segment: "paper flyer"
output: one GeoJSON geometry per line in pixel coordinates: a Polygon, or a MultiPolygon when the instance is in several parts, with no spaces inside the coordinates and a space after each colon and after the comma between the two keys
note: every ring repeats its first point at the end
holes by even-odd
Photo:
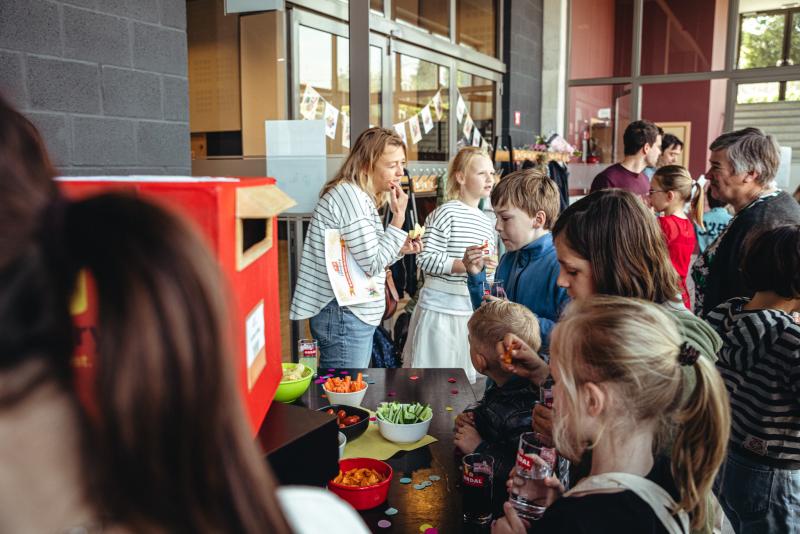
{"type": "Polygon", "coordinates": [[[335,139],[338,121],[339,111],[337,108],[326,101],[325,104],[324,114],[325,128],[325,135],[331,139],[335,139]]]}
{"type": "Polygon", "coordinates": [[[419,118],[417,114],[412,117],[408,121],[412,142],[415,144],[419,143],[422,139],[422,134],[420,130],[419,118]]]}
{"type": "Polygon", "coordinates": [[[316,110],[320,97],[319,93],[314,88],[307,84],[303,95],[300,106],[301,115],[308,120],[314,120],[316,116],[316,110]]]}
{"type": "Polygon", "coordinates": [[[342,146],[346,148],[350,148],[350,127],[349,116],[342,112],[341,123],[342,121],[342,146]]]}
{"type": "Polygon", "coordinates": [[[457,103],[456,114],[458,122],[462,122],[464,115],[466,111],[466,107],[463,99],[461,95],[459,94],[457,103]]]}
{"type": "Polygon", "coordinates": [[[432,101],[436,115],[436,120],[438,121],[442,120],[443,112],[440,91],[437,91],[436,95],[433,97],[432,101]]]}
{"type": "Polygon", "coordinates": [[[343,239],[338,229],[326,229],[325,234],[325,260],[326,268],[337,303],[341,306],[353,305],[368,302],[379,301],[385,298],[383,289],[379,287],[375,277],[369,277],[358,264],[343,239]]]}
{"type": "Polygon", "coordinates": [[[403,140],[403,141],[407,146],[408,142],[405,129],[405,122],[401,122],[403,123],[398,123],[393,125],[394,129],[403,140]]]}
{"type": "Polygon", "coordinates": [[[425,134],[429,133],[434,127],[432,116],[429,105],[427,105],[421,110],[420,114],[422,121],[423,129],[425,134]]]}
{"type": "Polygon", "coordinates": [[[472,144],[472,146],[476,147],[480,147],[482,144],[482,137],[478,128],[476,126],[473,131],[472,144]]]}
{"type": "Polygon", "coordinates": [[[471,117],[467,113],[465,120],[464,119],[463,132],[464,136],[469,143],[471,141],[472,137],[473,122],[471,117]]]}

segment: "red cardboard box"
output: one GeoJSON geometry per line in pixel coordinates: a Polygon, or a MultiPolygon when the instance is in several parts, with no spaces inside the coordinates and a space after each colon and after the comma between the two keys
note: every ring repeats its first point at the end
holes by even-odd
{"type": "MultiPolygon", "coordinates": [[[[79,198],[113,190],[124,190],[150,199],[185,216],[206,238],[211,251],[217,259],[232,291],[231,301],[234,315],[235,367],[254,436],[268,411],[282,374],[278,276],[277,215],[296,203],[276,187],[274,178],[224,178],[132,177],[102,177],[58,178],[60,185],[68,197],[79,198]]],[[[81,276],[79,290],[73,302],[73,316],[82,340],[73,362],[83,371],[78,373],[78,380],[88,381],[92,374],[92,348],[94,343],[96,304],[90,277],[81,276]]]]}

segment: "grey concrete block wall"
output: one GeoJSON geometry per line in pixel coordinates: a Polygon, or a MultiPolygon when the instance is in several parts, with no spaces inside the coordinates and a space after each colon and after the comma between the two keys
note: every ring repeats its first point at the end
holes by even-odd
{"type": "Polygon", "coordinates": [[[0,0],[0,93],[30,118],[43,135],[53,160],[63,175],[130,174],[190,174],[190,139],[188,119],[188,78],[185,0],[0,0]]]}
{"type": "Polygon", "coordinates": [[[542,38],[543,18],[543,0],[505,0],[504,13],[503,59],[507,66],[507,72],[504,76],[503,108],[503,132],[505,144],[505,136],[510,134],[515,145],[532,144],[535,140],[535,133],[539,133],[541,109],[542,38]],[[521,116],[521,123],[518,127],[514,123],[514,114],[517,110],[521,116]]]}

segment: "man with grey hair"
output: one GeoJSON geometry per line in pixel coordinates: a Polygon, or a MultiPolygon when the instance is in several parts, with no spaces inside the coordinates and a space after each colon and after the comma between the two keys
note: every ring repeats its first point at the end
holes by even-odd
{"type": "Polygon", "coordinates": [[[771,187],[780,163],[780,151],[775,138],[756,128],[747,128],[723,134],[710,145],[710,167],[706,174],[709,183],[709,193],[716,199],[731,205],[735,215],[723,233],[699,256],[692,269],[692,277],[695,283],[695,312],[702,317],[719,304],[733,297],[752,296],[753,292],[747,286],[738,267],[749,235],[775,226],[789,224],[800,224],[800,205],[786,193],[771,187]]]}

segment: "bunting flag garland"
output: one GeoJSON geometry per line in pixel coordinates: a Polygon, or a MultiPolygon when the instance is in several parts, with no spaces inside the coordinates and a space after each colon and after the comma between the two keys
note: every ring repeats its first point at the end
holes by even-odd
{"type": "Polygon", "coordinates": [[[466,106],[464,100],[459,92],[457,103],[456,112],[456,116],[459,123],[462,121],[466,112],[466,106]]]}
{"type": "Polygon", "coordinates": [[[411,138],[414,144],[419,143],[422,139],[422,134],[420,130],[419,118],[417,114],[412,117],[407,121],[409,125],[409,129],[411,133],[411,138]]]}
{"type": "Polygon", "coordinates": [[[317,91],[312,86],[306,85],[300,106],[301,115],[308,120],[312,120],[315,118],[317,105],[321,97],[317,91]]]}
{"type": "Polygon", "coordinates": [[[349,116],[342,111],[342,145],[346,148],[350,149],[350,123],[349,116]]]}
{"type": "MultiPolygon", "coordinates": [[[[336,139],[338,123],[342,124],[342,146],[350,149],[350,120],[349,115],[329,102],[311,85],[306,84],[300,103],[300,115],[307,120],[313,120],[317,118],[317,111],[320,101],[324,103],[322,116],[325,122],[325,135],[331,139],[336,139]]],[[[431,132],[435,128],[435,123],[444,119],[444,104],[440,89],[420,111],[404,121],[393,125],[394,129],[407,145],[410,141],[415,145],[422,141],[423,136],[431,132]],[[406,122],[410,133],[410,140],[406,130],[406,122]]],[[[465,141],[459,142],[478,147],[491,146],[482,135],[470,114],[466,102],[460,92],[456,91],[457,95],[456,117],[462,126],[461,130],[465,141]]]]}
{"type": "Polygon", "coordinates": [[[429,133],[434,127],[433,121],[429,105],[425,105],[420,113],[420,117],[422,118],[423,129],[425,134],[429,133]]]}
{"type": "Polygon", "coordinates": [[[438,121],[442,120],[443,114],[441,97],[440,92],[441,91],[437,91],[436,95],[433,97],[432,102],[436,116],[436,120],[438,121]]]}
{"type": "Polygon", "coordinates": [[[403,140],[403,142],[407,145],[408,143],[405,128],[405,122],[400,122],[402,123],[394,124],[393,126],[395,130],[398,134],[403,140]]]}
{"type": "Polygon", "coordinates": [[[338,118],[340,112],[337,108],[326,101],[325,104],[324,114],[325,128],[325,135],[331,139],[336,139],[336,130],[338,118]]]}

